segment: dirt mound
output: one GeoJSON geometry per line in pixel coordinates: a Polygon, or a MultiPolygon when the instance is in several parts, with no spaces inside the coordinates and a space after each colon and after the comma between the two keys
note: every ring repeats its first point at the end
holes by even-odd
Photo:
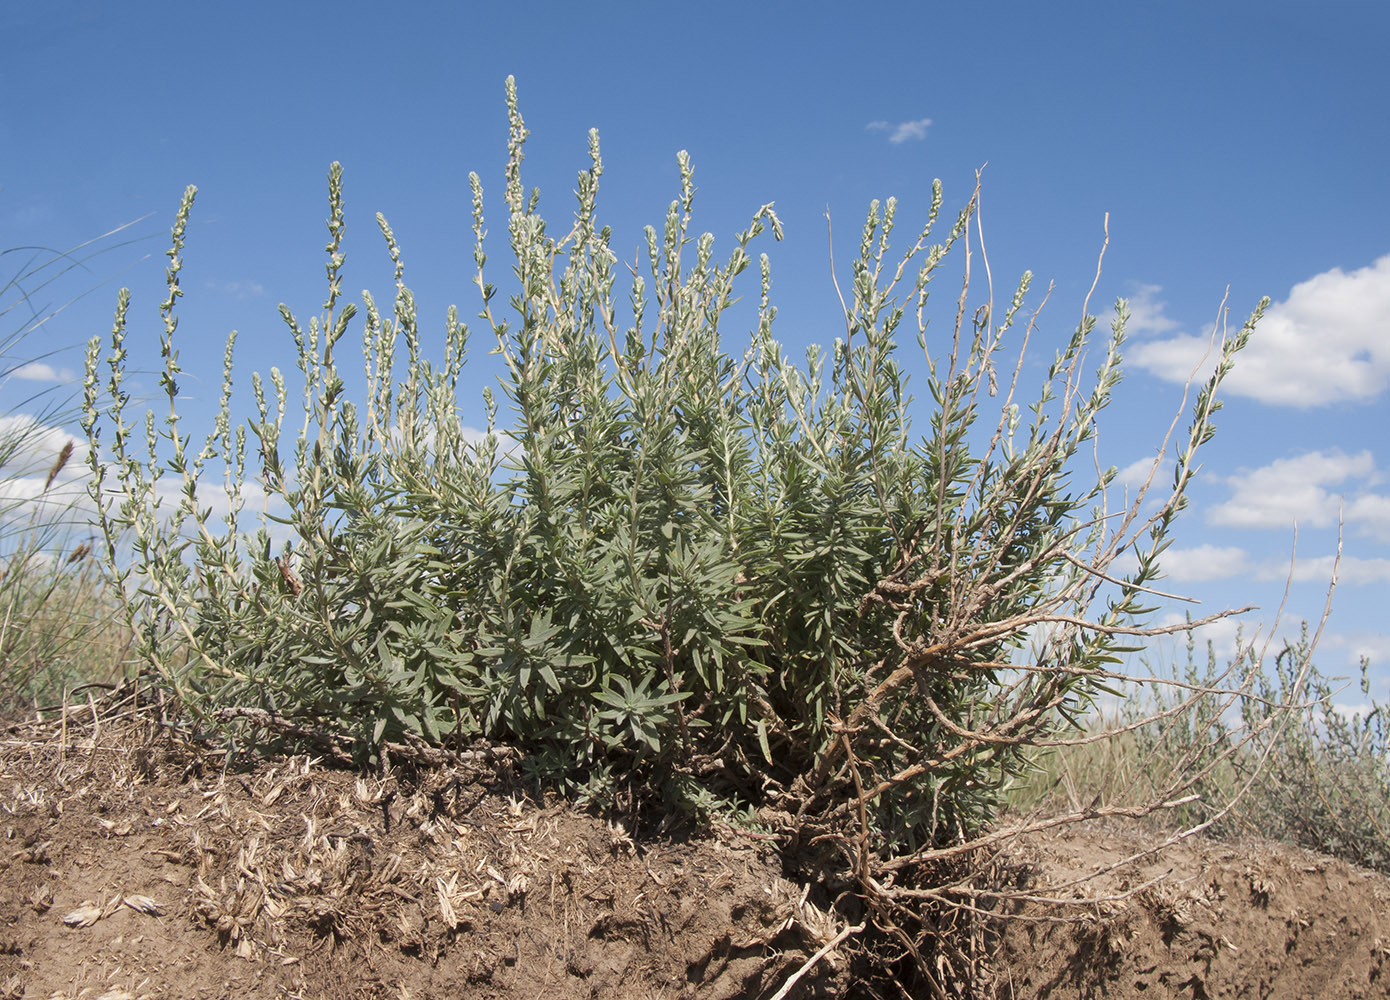
{"type": "Polygon", "coordinates": [[[1133,863],[1119,862],[1163,844],[1165,837],[1134,825],[1079,825],[1029,840],[1027,847],[1040,878],[1058,889],[1036,891],[1100,899],[1078,920],[1054,923],[1055,907],[1028,904],[1003,930],[1000,961],[1013,996],[1068,1000],[1084,998],[1359,998],[1390,997],[1390,879],[1329,858],[1277,843],[1191,838],[1133,863]],[[1119,864],[1081,887],[1072,881],[1119,864]]]}
{"type": "MultiPolygon", "coordinates": [[[[750,838],[636,845],[624,830],[561,806],[539,807],[452,772],[436,771],[412,789],[291,758],[247,774],[222,774],[181,754],[11,745],[0,763],[0,832],[7,848],[0,863],[0,997],[291,996],[314,997],[615,997],[665,995],[736,996],[769,993],[815,950],[817,927],[831,923],[780,877],[767,847],[750,838]]],[[[835,971],[826,964],[803,982],[814,985],[835,971]]]]}
{"type": "MultiPolygon", "coordinates": [[[[834,949],[810,963],[844,929],[845,920],[816,908],[809,890],[784,879],[774,842],[737,831],[687,842],[669,837],[634,842],[626,830],[559,805],[502,793],[493,771],[431,770],[412,782],[364,777],[294,757],[241,773],[220,771],[221,757],[118,739],[38,742],[13,733],[0,757],[0,998],[286,997],[710,997],[790,997],[880,995],[856,979],[854,964],[834,949]]],[[[995,987],[1002,997],[1386,996],[1389,882],[1331,861],[1284,848],[1189,841],[1161,858],[1120,866],[1106,875],[1100,894],[1113,897],[1060,924],[1055,906],[1036,899],[998,927],[995,987]]],[[[1034,896],[1098,890],[1067,885],[1078,874],[1146,847],[1141,832],[1076,828],[1030,841],[1020,849],[1034,861],[1034,896]]]]}

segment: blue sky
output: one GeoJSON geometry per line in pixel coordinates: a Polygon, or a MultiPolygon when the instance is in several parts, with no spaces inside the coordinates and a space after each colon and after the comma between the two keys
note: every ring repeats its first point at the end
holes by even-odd
{"type": "MultiPolygon", "coordinates": [[[[200,187],[184,263],[181,338],[190,413],[215,403],[223,338],[238,329],[241,386],[252,368],[292,367],[292,347],[275,311],[281,301],[306,317],[321,303],[327,165],[344,163],[349,290],[388,291],[392,274],[373,217],[383,211],[400,241],[425,328],[441,337],[447,304],[474,315],[468,170],[482,175],[497,236],[506,135],[502,80],[515,74],[529,130],[527,182],[542,188],[541,212],[567,219],[589,127],[600,129],[606,165],[599,212],[628,256],[677,191],[676,151],[690,150],[698,189],[695,224],[724,247],[763,202],[775,202],[788,236],[772,253],[778,337],[796,357],[807,342],[829,343],[841,327],[828,267],[825,214],[829,209],[844,260],[871,198],[899,197],[902,238],[925,216],[932,178],[941,177],[954,215],[983,167],[983,219],[995,281],[1010,288],[1025,268],[1057,286],[1043,319],[1038,364],[1071,332],[1093,274],[1107,211],[1111,238],[1093,312],[1126,295],[1133,306],[1127,382],[1102,431],[1105,460],[1123,468],[1151,454],[1181,399],[1181,384],[1226,295],[1235,326],[1266,293],[1275,303],[1232,381],[1219,429],[1167,565],[1170,586],[1215,606],[1261,604],[1245,626],[1268,625],[1281,595],[1297,521],[1299,562],[1284,625],[1320,615],[1340,509],[1345,522],[1342,579],[1320,662],[1338,672],[1371,654],[1380,696],[1390,681],[1390,480],[1390,402],[1390,185],[1387,181],[1390,9],[1379,3],[724,4],[412,4],[191,4],[51,2],[0,5],[0,247],[68,248],[148,213],[125,234],[149,238],[111,250],[34,299],[51,307],[109,277],[111,281],[53,317],[1,366],[0,413],[24,413],[33,392],[64,391],[88,335],[107,332],[117,286],[132,287],[136,362],[153,368],[166,234],[185,184],[200,187]]],[[[466,395],[496,378],[476,323],[466,395]]],[[[4,279],[27,257],[0,257],[4,279]]]]}

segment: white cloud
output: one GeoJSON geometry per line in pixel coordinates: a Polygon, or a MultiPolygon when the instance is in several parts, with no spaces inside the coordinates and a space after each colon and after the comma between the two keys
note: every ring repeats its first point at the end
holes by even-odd
{"type": "Polygon", "coordinates": [[[40,423],[35,417],[26,414],[0,415],[0,477],[13,478],[41,470],[47,472],[67,444],[72,443],[75,452],[68,464],[70,468],[85,462],[86,444],[62,428],[40,423]]]}
{"type": "Polygon", "coordinates": [[[1135,503],[1140,491],[1148,483],[1143,509],[1147,512],[1152,512],[1166,500],[1172,484],[1172,467],[1169,460],[1160,457],[1157,463],[1153,457],[1140,459],[1118,469],[1112,490],[1116,484],[1123,492],[1124,505],[1135,503]]]}
{"type": "Polygon", "coordinates": [[[1126,489],[1132,491],[1136,491],[1144,485],[1152,472],[1154,481],[1150,485],[1151,490],[1162,478],[1162,464],[1155,470],[1155,460],[1151,458],[1142,458],[1131,463],[1118,470],[1115,482],[1126,489]]]}
{"type": "Polygon", "coordinates": [[[1336,527],[1340,515],[1346,525],[1356,527],[1363,533],[1382,538],[1390,537],[1390,497],[1366,489],[1380,481],[1371,452],[1363,451],[1350,456],[1339,451],[1312,451],[1251,470],[1243,470],[1225,480],[1233,492],[1228,500],[1207,510],[1208,522],[1229,527],[1287,529],[1297,524],[1321,528],[1336,527]],[[1351,480],[1354,486],[1337,491],[1330,490],[1351,480]]]}
{"type": "MultiPolygon", "coordinates": [[[[459,424],[459,434],[463,444],[469,449],[477,448],[483,444],[487,437],[488,431],[466,424],[459,424]]],[[[505,459],[520,453],[520,442],[510,437],[503,431],[494,431],[498,455],[505,459]]],[[[425,427],[420,432],[419,445],[426,450],[437,450],[436,431],[431,427],[425,427]]],[[[404,445],[404,434],[399,424],[393,423],[388,432],[393,447],[400,447],[404,445]]]]}
{"type": "Polygon", "coordinates": [[[14,532],[23,532],[36,525],[66,523],[83,519],[86,496],[87,446],[61,428],[42,424],[30,415],[0,415],[0,540],[14,532]],[[56,469],[59,457],[68,443],[74,445],[69,457],[61,469],[56,469]]]}
{"type": "MultiPolygon", "coordinates": [[[[1168,548],[1159,557],[1159,564],[1166,580],[1183,583],[1200,582],[1227,578],[1247,573],[1250,567],[1248,555],[1243,549],[1236,547],[1223,547],[1205,544],[1190,548],[1168,548]]],[[[1139,561],[1131,550],[1120,554],[1110,565],[1108,571],[1111,576],[1128,575],[1137,572],[1139,561]]]]}
{"type": "MultiPolygon", "coordinates": [[[[1233,617],[1227,617],[1196,628],[1192,630],[1199,661],[1204,659],[1205,648],[1209,642],[1218,658],[1228,658],[1234,655],[1238,644],[1247,645],[1259,635],[1260,623],[1254,623],[1233,617]]],[[[1186,619],[1181,615],[1174,613],[1164,616],[1161,623],[1166,626],[1181,625],[1186,619]]],[[[1179,647],[1186,643],[1186,633],[1178,633],[1172,639],[1179,647]]]]}
{"type": "MultiPolygon", "coordinates": [[[[1292,569],[1292,581],[1298,583],[1315,583],[1325,585],[1331,581],[1334,564],[1337,568],[1339,585],[1365,585],[1377,583],[1390,583],[1390,558],[1362,558],[1343,555],[1338,565],[1335,554],[1310,558],[1296,557],[1292,569]]],[[[1256,572],[1256,578],[1265,581],[1282,581],[1290,578],[1290,566],[1286,563],[1269,562],[1261,565],[1256,572]]]]}
{"type": "MultiPolygon", "coordinates": [[[[1271,613],[1257,609],[1244,616],[1230,616],[1193,629],[1197,661],[1204,662],[1207,644],[1211,644],[1218,661],[1229,660],[1241,649],[1263,655],[1266,668],[1272,668],[1274,657],[1289,643],[1298,641],[1302,627],[1302,621],[1292,621],[1288,616],[1275,620],[1271,613]]],[[[1174,663],[1185,662],[1185,633],[1178,633],[1165,641],[1153,644],[1152,648],[1164,651],[1174,663]]],[[[1185,619],[1181,614],[1171,613],[1164,616],[1160,623],[1166,626],[1180,625],[1185,619]]],[[[1324,635],[1318,649],[1325,647],[1329,637],[1324,635]]]]}
{"type": "MultiPolygon", "coordinates": [[[[1285,300],[1275,303],[1267,311],[1225,383],[1226,391],[1272,404],[1306,408],[1344,401],[1366,401],[1380,395],[1390,383],[1390,254],[1370,265],[1347,273],[1336,267],[1293,286],[1285,300]]],[[[1210,338],[1181,332],[1169,338],[1134,345],[1127,354],[1131,364],[1170,381],[1185,382],[1211,349],[1210,338]]],[[[1151,332],[1164,333],[1175,326],[1152,299],[1156,286],[1141,286],[1143,318],[1151,332]]]]}
{"type": "MultiPolygon", "coordinates": [[[[1337,556],[1297,557],[1291,570],[1288,560],[1269,559],[1254,563],[1245,549],[1204,544],[1190,548],[1169,548],[1158,558],[1165,579],[1182,583],[1194,583],[1244,576],[1263,582],[1284,582],[1292,576],[1292,582],[1328,585],[1337,556]]],[[[1344,554],[1338,565],[1338,584],[1350,586],[1390,583],[1390,559],[1349,556],[1344,554]]],[[[1119,556],[1110,566],[1111,575],[1133,573],[1137,568],[1137,559],[1129,551],[1119,556]]]]}
{"type": "Polygon", "coordinates": [[[1162,553],[1159,560],[1161,568],[1168,579],[1180,582],[1197,582],[1228,578],[1246,573],[1249,567],[1247,553],[1239,547],[1224,547],[1204,544],[1191,548],[1183,549],[1171,548],[1162,553]]]}
{"type": "MultiPolygon", "coordinates": [[[[1170,339],[1141,343],[1129,347],[1124,358],[1132,366],[1149,372],[1170,382],[1185,383],[1201,375],[1202,371],[1212,367],[1217,352],[1211,337],[1198,337],[1185,333],[1181,333],[1170,339]]],[[[1231,375],[1223,385],[1227,392],[1233,392],[1231,375]]]]}
{"type": "Polygon", "coordinates": [[[1390,541],[1390,496],[1371,493],[1362,493],[1347,499],[1344,516],[1347,522],[1358,526],[1363,533],[1368,534],[1382,541],[1390,541]]]}
{"type": "MultiPolygon", "coordinates": [[[[62,428],[41,423],[31,415],[0,416],[0,542],[8,535],[30,531],[85,527],[97,514],[89,491],[88,443],[62,428]],[[50,480],[50,474],[67,443],[74,445],[68,461],[50,480]]],[[[212,510],[214,523],[228,515],[231,499],[216,462],[205,473],[199,485],[198,507],[212,510]]],[[[253,531],[257,517],[265,506],[272,514],[284,515],[286,508],[280,496],[268,498],[261,483],[249,480],[242,487],[244,505],[240,525],[253,531]]],[[[155,486],[162,517],[172,517],[182,498],[183,484],[179,476],[168,474],[155,486]]],[[[276,544],[290,535],[289,529],[271,521],[266,527],[276,544]]],[[[108,479],[108,488],[116,489],[114,481],[108,479]]]]}
{"type": "MultiPolygon", "coordinates": [[[[1383,700],[1383,691],[1386,683],[1385,668],[1390,662],[1390,634],[1369,631],[1337,632],[1324,632],[1319,644],[1319,656],[1315,658],[1319,664],[1332,659],[1328,654],[1335,650],[1344,652],[1344,659],[1340,664],[1326,668],[1325,672],[1334,676],[1341,674],[1345,671],[1346,676],[1359,678],[1359,666],[1363,658],[1370,662],[1371,669],[1367,674],[1373,686],[1371,696],[1383,700]]],[[[1346,694],[1353,696],[1354,688],[1346,694]]]]}
{"type": "MultiPolygon", "coordinates": [[[[45,546],[55,546],[95,532],[96,505],[89,493],[88,443],[60,427],[48,425],[27,414],[0,416],[0,556],[10,540],[27,536],[45,546]],[[69,441],[73,446],[71,457],[50,483],[48,478],[58,456],[69,441]]],[[[214,461],[206,468],[198,486],[198,508],[212,512],[208,527],[216,534],[223,534],[232,503],[221,462],[214,461]]],[[[241,485],[242,506],[236,528],[251,536],[261,525],[262,512],[284,519],[289,511],[282,495],[268,496],[263,484],[253,478],[241,485]]],[[[160,519],[167,522],[176,512],[183,497],[183,481],[177,474],[167,473],[155,487],[160,519]]],[[[268,519],[264,523],[275,552],[294,537],[294,530],[279,521],[268,519]]],[[[459,429],[466,444],[475,445],[483,441],[487,432],[465,424],[459,429]]],[[[515,450],[516,442],[499,434],[498,449],[504,459],[515,450]]],[[[113,469],[106,488],[118,491],[113,469]]],[[[192,537],[193,525],[183,525],[187,537],[192,537]]]]}
{"type": "Polygon", "coordinates": [[[932,119],[928,118],[921,119],[896,123],[880,120],[868,123],[866,129],[872,131],[891,131],[887,141],[894,144],[900,144],[909,140],[925,140],[927,129],[932,123],[932,119]]]}
{"type": "Polygon", "coordinates": [[[12,377],[23,380],[46,382],[71,382],[75,377],[73,371],[66,369],[56,369],[50,365],[40,362],[30,362],[16,368],[9,373],[12,377]]]}
{"type": "Polygon", "coordinates": [[[1364,658],[1373,664],[1383,666],[1390,662],[1390,635],[1382,633],[1371,633],[1361,632],[1333,636],[1330,644],[1348,650],[1349,662],[1354,665],[1364,658]]]}
{"type": "Polygon", "coordinates": [[[1149,284],[1140,284],[1134,294],[1128,297],[1129,318],[1125,329],[1131,334],[1147,335],[1162,334],[1178,328],[1179,324],[1166,315],[1166,303],[1156,298],[1157,294],[1162,291],[1161,286],[1149,284]]]}

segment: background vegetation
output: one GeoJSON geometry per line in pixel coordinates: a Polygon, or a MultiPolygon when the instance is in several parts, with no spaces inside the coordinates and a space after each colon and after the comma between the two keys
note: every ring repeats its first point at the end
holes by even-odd
{"type": "Polygon", "coordinates": [[[1370,697],[1369,663],[1363,659],[1358,678],[1331,677],[1312,663],[1314,641],[1305,624],[1302,636],[1266,660],[1253,643],[1241,645],[1239,657],[1221,664],[1210,645],[1201,659],[1190,636],[1184,660],[1151,665],[1157,682],[1125,703],[1087,721],[1091,734],[1113,734],[1110,738],[1042,749],[1036,758],[1037,768],[1010,791],[1010,805],[1021,814],[1074,810],[1089,802],[1134,803],[1150,800],[1163,782],[1155,777],[1177,772],[1194,775],[1193,798],[1151,818],[1170,829],[1209,828],[1221,836],[1251,835],[1278,839],[1380,871],[1390,872],[1390,741],[1387,737],[1386,707],[1370,697]],[[1184,710],[1182,691],[1226,692],[1184,710]],[[1228,686],[1237,676],[1246,682],[1238,689],[1228,686]]]}
{"type": "Polygon", "coordinates": [[[0,410],[0,713],[9,716],[28,709],[60,705],[66,693],[88,683],[105,683],[120,679],[127,648],[124,625],[117,621],[119,605],[92,553],[93,533],[84,489],[74,483],[74,439],[55,428],[77,417],[77,400],[42,392],[27,394],[18,375],[25,366],[45,363],[50,354],[36,349],[45,324],[77,298],[94,290],[94,267],[115,252],[129,249],[139,238],[129,236],[130,223],[65,251],[23,246],[0,251],[0,384],[3,388],[3,406],[0,410]]]}

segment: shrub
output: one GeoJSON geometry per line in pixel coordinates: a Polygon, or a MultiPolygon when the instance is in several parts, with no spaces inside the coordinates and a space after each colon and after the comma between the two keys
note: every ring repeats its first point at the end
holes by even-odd
{"type": "Polygon", "coordinates": [[[690,229],[695,188],[688,156],[679,154],[680,191],[618,301],[618,258],[595,207],[603,167],[595,131],[569,230],[553,233],[521,179],[526,131],[510,79],[506,228],[514,269],[505,313],[487,264],[483,185],[471,175],[479,313],[507,367],[501,386],[510,422],[485,392],[486,433],[465,435],[457,386],[470,332],[450,308],[440,360],[426,357],[400,250],[384,217],[377,217],[395,273],[390,315],[364,291],[359,322],[365,381],[354,404],[339,351],[360,310],[341,298],[344,227],[341,167],[331,168],[324,313],[305,322],[282,305],[303,380],[301,414],[286,433],[289,388],[279,368],[251,379],[257,412],[245,426],[231,418],[233,338],[228,338],[221,411],[197,451],[179,420],[176,313],[191,186],[175,221],[160,335],[167,414],[132,424],[126,388],[128,292],[121,292],[102,376],[100,343],[88,345],[85,424],[106,548],[142,653],[200,721],[249,741],[319,741],[373,760],[483,738],[520,747],[527,770],[599,805],[760,809],[760,819],[839,852],[867,879],[870,859],[948,854],[985,824],[1030,746],[1057,737],[1119,676],[1114,667],[1147,634],[1152,580],[1218,404],[1215,393],[1260,313],[1222,345],[1214,374],[1196,395],[1192,426],[1175,444],[1170,490],[1144,507],[1148,486],[1117,502],[1111,469],[1086,478],[1081,461],[1119,378],[1126,305],[1100,341],[1087,314],[1025,400],[1023,356],[1042,309],[1025,312],[1026,273],[1003,310],[970,288],[979,257],[977,192],[935,243],[943,196],[937,182],[926,224],[896,259],[889,253],[897,202],[871,204],[843,296],[845,336],[795,365],[773,337],[770,259],[753,242],[783,233],[772,205],[763,205],[720,260],[712,236],[690,229]],[[755,264],[760,278],[756,323],[746,347],[725,348],[736,280],[755,264]],[[930,403],[925,434],[914,438],[899,337],[918,341],[930,403]],[[961,256],[963,280],[939,337],[927,309],[949,255],[961,256]],[[258,528],[242,531],[248,502],[264,503],[258,528]],[[1022,340],[1011,370],[1001,357],[1008,336],[1022,340]],[[1134,573],[1110,572],[1120,553],[1136,556],[1134,573]],[[1019,659],[1038,634],[1041,651],[1019,659]]]}

